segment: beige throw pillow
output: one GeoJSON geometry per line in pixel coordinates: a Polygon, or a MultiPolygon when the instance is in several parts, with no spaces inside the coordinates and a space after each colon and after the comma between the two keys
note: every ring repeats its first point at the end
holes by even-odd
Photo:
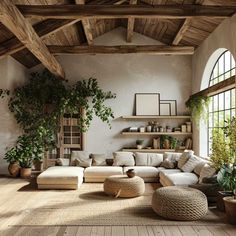
{"type": "Polygon", "coordinates": [[[135,164],[134,157],[132,152],[116,152],[112,155],[114,155],[114,161],[113,166],[134,166],[135,164]]]}
{"type": "Polygon", "coordinates": [[[199,177],[200,175],[200,173],[205,164],[209,163],[207,162],[202,160],[201,162],[196,165],[194,169],[194,173],[198,175],[199,177]]]}
{"type": "Polygon", "coordinates": [[[84,159],[86,160],[75,159],[75,166],[78,166],[86,168],[86,167],[90,167],[92,164],[92,159],[84,159]]]}
{"type": "Polygon", "coordinates": [[[93,165],[96,166],[104,166],[108,165],[106,163],[106,155],[104,154],[91,154],[91,157],[93,161],[92,162],[93,165]]]}
{"type": "Polygon", "coordinates": [[[210,177],[212,177],[216,172],[216,170],[208,164],[205,164],[201,170],[199,179],[199,183],[202,183],[203,178],[210,177]]]}
{"type": "Polygon", "coordinates": [[[163,161],[163,154],[155,153],[142,153],[136,152],[135,155],[135,161],[137,166],[154,166],[152,167],[160,166],[160,165],[163,161]]]}
{"type": "Polygon", "coordinates": [[[70,159],[66,158],[57,158],[56,161],[56,165],[59,166],[69,166],[70,164],[70,159]]]}
{"type": "Polygon", "coordinates": [[[177,161],[174,161],[166,159],[167,160],[165,160],[161,163],[161,167],[163,167],[167,169],[172,169],[176,168],[177,164],[177,161]]]}
{"type": "Polygon", "coordinates": [[[89,159],[89,155],[88,152],[84,151],[72,151],[70,164],[71,166],[75,166],[76,165],[75,161],[76,159],[80,161],[89,159]]]}
{"type": "Polygon", "coordinates": [[[191,173],[197,165],[201,162],[200,158],[196,157],[198,156],[192,155],[191,155],[187,162],[182,166],[181,170],[185,172],[191,173]]]}
{"type": "Polygon", "coordinates": [[[190,157],[190,156],[194,154],[194,152],[192,151],[184,151],[180,157],[178,161],[178,165],[177,165],[180,170],[188,160],[190,157]]]}

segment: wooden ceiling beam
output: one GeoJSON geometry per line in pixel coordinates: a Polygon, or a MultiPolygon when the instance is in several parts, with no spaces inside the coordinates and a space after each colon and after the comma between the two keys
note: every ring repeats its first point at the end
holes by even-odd
{"type": "Polygon", "coordinates": [[[177,46],[155,45],[138,45],[106,46],[72,46],[56,46],[52,45],[47,47],[49,48],[49,49],[52,54],[106,54],[144,54],[165,55],[192,55],[194,52],[194,47],[188,46],[177,46]]]}
{"type": "Polygon", "coordinates": [[[60,78],[64,78],[64,72],[61,66],[57,61],[53,55],[51,54],[46,46],[42,41],[33,28],[29,21],[24,18],[24,17],[15,5],[11,1],[5,0],[0,0],[0,21],[30,50],[42,63],[47,69],[60,78]]]}
{"type": "Polygon", "coordinates": [[[178,45],[179,43],[182,39],[186,31],[188,30],[191,25],[191,20],[192,19],[189,18],[185,19],[183,23],[178,31],[178,32],[175,37],[172,43],[172,45],[178,45]]]}
{"type": "Polygon", "coordinates": [[[124,18],[134,17],[135,18],[159,18],[178,19],[206,17],[221,18],[226,18],[232,16],[236,11],[236,6],[215,6],[199,5],[193,4],[195,5],[160,5],[146,6],[138,5],[134,6],[128,5],[18,5],[19,10],[27,17],[53,18],[60,19],[74,19],[95,18],[103,19],[124,18]]]}
{"type": "MultiPolygon", "coordinates": [[[[84,31],[87,41],[88,45],[93,45],[93,36],[92,32],[91,25],[88,19],[83,19],[82,22],[82,24],[84,31]]],[[[85,4],[85,0],[75,0],[76,4],[80,5],[84,5],[85,4]]]]}
{"type": "MultiPolygon", "coordinates": [[[[37,25],[33,26],[34,29],[38,35],[42,39],[62,29],[63,28],[78,22],[78,20],[63,19],[48,19],[36,24],[37,25]]],[[[6,56],[11,55],[15,53],[24,49],[25,45],[15,37],[12,38],[0,44],[0,59],[6,56]]]]}
{"type": "MultiPolygon", "coordinates": [[[[129,17],[128,19],[127,26],[127,42],[131,42],[132,40],[133,35],[134,31],[134,27],[135,19],[133,17],[129,17]]],[[[135,5],[137,4],[137,0],[130,0],[130,5],[135,5]]]]}

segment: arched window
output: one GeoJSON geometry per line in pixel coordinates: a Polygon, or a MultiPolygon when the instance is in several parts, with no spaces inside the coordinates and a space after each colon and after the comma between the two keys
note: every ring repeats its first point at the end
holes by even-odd
{"type": "MultiPolygon", "coordinates": [[[[208,154],[211,154],[212,138],[212,134],[214,130],[224,127],[225,124],[224,121],[229,118],[235,116],[235,89],[229,89],[231,90],[224,91],[211,97],[209,106],[208,115],[208,154]]],[[[223,52],[220,56],[215,64],[210,77],[209,83],[209,87],[229,78],[235,75],[235,61],[231,53],[227,50],[227,51],[223,52]]]]}

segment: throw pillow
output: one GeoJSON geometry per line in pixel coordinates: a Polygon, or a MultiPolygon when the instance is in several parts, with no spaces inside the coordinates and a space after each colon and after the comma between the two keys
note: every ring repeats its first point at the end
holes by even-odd
{"type": "Polygon", "coordinates": [[[176,168],[177,164],[177,161],[174,161],[166,159],[167,160],[165,160],[161,163],[161,167],[163,167],[167,169],[172,169],[176,168]]]}
{"type": "Polygon", "coordinates": [[[92,162],[93,165],[96,166],[106,166],[106,155],[104,154],[91,154],[91,157],[93,161],[92,162]]]}
{"type": "Polygon", "coordinates": [[[187,162],[182,166],[181,170],[185,172],[191,173],[198,164],[201,163],[200,157],[199,159],[197,156],[193,155],[191,155],[187,162]]]}
{"type": "Polygon", "coordinates": [[[56,161],[56,165],[59,166],[69,166],[70,162],[70,159],[66,158],[57,158],[56,161]]]}
{"type": "Polygon", "coordinates": [[[199,182],[200,183],[204,182],[202,181],[204,180],[202,179],[207,177],[208,178],[213,176],[216,172],[216,170],[208,164],[205,164],[202,169],[200,173],[199,182]]]}
{"type": "Polygon", "coordinates": [[[163,161],[163,154],[155,153],[142,153],[136,152],[135,155],[135,161],[137,166],[154,166],[152,167],[160,166],[160,165],[163,161]]]}
{"type": "Polygon", "coordinates": [[[84,160],[89,159],[89,156],[88,152],[84,151],[72,151],[70,164],[71,166],[75,166],[75,161],[76,159],[80,161],[84,160]]]}
{"type": "Polygon", "coordinates": [[[178,165],[177,165],[180,170],[186,162],[187,162],[191,155],[193,155],[194,152],[192,151],[184,151],[180,157],[178,161],[178,165]]]}
{"type": "Polygon", "coordinates": [[[200,173],[205,164],[207,164],[207,162],[202,160],[201,162],[196,165],[194,169],[194,173],[198,175],[199,177],[200,175],[200,173]]]}
{"type": "Polygon", "coordinates": [[[84,159],[86,160],[75,159],[75,166],[78,166],[86,168],[86,167],[90,167],[92,164],[92,159],[84,159]]]}
{"type": "Polygon", "coordinates": [[[135,164],[134,157],[132,152],[115,152],[114,155],[114,161],[113,166],[134,166],[135,164]]]}

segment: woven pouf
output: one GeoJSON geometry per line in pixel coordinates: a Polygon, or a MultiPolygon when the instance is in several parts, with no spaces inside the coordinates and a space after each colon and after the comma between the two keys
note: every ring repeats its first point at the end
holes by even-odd
{"type": "Polygon", "coordinates": [[[133,197],[137,197],[143,194],[145,190],[145,186],[144,181],[143,179],[137,176],[130,178],[125,175],[114,175],[105,179],[104,184],[104,192],[109,195],[111,195],[117,197],[122,197],[126,198],[133,197]]]}
{"type": "Polygon", "coordinates": [[[158,189],[153,193],[152,202],[152,207],[155,212],[159,215],[167,219],[188,221],[195,220],[199,219],[207,213],[208,209],[208,205],[206,196],[200,191],[192,188],[186,187],[168,186],[170,187],[163,187],[158,189]]]}

